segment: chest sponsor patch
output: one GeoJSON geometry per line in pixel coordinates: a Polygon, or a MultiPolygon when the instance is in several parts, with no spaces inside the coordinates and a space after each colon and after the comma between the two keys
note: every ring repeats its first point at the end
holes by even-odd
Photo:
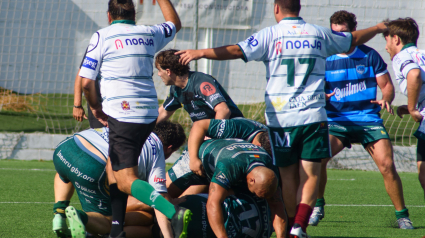
{"type": "Polygon", "coordinates": [[[86,56],[83,62],[82,67],[84,67],[92,70],[96,70],[96,69],[98,62],[97,60],[91,58],[86,56]]]}
{"type": "Polygon", "coordinates": [[[207,82],[203,82],[200,86],[201,93],[206,96],[209,96],[214,94],[215,92],[216,94],[216,89],[211,83],[207,82]]]}

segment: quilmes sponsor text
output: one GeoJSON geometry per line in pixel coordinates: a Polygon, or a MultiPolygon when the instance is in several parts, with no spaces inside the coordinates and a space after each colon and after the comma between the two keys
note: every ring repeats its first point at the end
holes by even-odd
{"type": "Polygon", "coordinates": [[[337,100],[338,101],[339,101],[343,98],[357,93],[363,91],[364,91],[367,89],[366,85],[366,81],[363,81],[356,84],[350,84],[352,83],[346,84],[346,87],[341,89],[340,88],[336,88],[334,89],[335,95],[334,95],[337,100]]]}

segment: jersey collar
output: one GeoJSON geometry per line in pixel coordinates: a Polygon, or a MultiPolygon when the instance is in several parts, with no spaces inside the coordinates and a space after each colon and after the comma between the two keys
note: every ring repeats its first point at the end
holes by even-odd
{"type": "Polygon", "coordinates": [[[417,46],[413,43],[409,43],[405,45],[404,45],[402,49],[400,50],[402,51],[407,48],[414,46],[416,47],[417,46]]]}
{"type": "Polygon", "coordinates": [[[304,20],[300,17],[285,17],[287,18],[283,18],[280,22],[280,23],[285,21],[285,23],[291,22],[290,23],[300,22],[304,22],[304,20]]]}
{"type": "Polygon", "coordinates": [[[135,25],[135,21],[131,20],[114,20],[111,24],[111,25],[116,24],[128,24],[135,25]]]}

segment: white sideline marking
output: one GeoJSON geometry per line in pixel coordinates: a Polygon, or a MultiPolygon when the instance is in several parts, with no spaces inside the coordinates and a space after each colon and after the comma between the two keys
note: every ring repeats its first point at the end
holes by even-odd
{"type": "Polygon", "coordinates": [[[355,181],[355,179],[354,178],[350,179],[336,179],[328,178],[328,180],[332,180],[343,181],[355,181]]]}
{"type": "MultiPolygon", "coordinates": [[[[393,207],[393,205],[381,205],[363,204],[326,204],[325,206],[343,207],[393,207]]],[[[406,205],[406,207],[425,207],[425,205],[406,205]]]]}
{"type": "Polygon", "coordinates": [[[22,171],[55,171],[57,170],[47,169],[26,169],[10,168],[0,168],[0,170],[7,170],[22,171]]]}

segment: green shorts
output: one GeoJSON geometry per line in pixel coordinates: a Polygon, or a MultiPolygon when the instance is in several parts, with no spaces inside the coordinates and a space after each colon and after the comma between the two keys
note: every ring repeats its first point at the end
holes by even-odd
{"type": "Polygon", "coordinates": [[[189,155],[187,149],[185,149],[180,157],[168,171],[169,176],[173,184],[174,184],[180,189],[184,191],[188,188],[193,185],[207,185],[211,182],[205,177],[201,177],[195,174],[190,170],[189,163],[189,155]]]}
{"type": "Polygon", "coordinates": [[[276,167],[284,167],[298,163],[300,159],[305,160],[317,160],[331,157],[328,128],[327,122],[320,122],[307,125],[293,127],[277,128],[270,127],[270,137],[272,144],[273,153],[276,167]]]}
{"type": "Polygon", "coordinates": [[[351,148],[351,143],[361,143],[366,148],[367,144],[382,139],[390,139],[390,138],[384,126],[382,125],[362,126],[358,126],[352,125],[348,126],[336,124],[329,124],[329,134],[338,138],[343,143],[344,147],[351,148]]]}
{"type": "Polygon", "coordinates": [[[59,144],[54,153],[53,160],[55,168],[63,182],[67,183],[72,182],[77,192],[82,208],[86,212],[96,212],[108,216],[112,215],[109,192],[109,187],[105,169],[105,164],[103,164],[82,150],[76,143],[71,136],[59,144]]]}

